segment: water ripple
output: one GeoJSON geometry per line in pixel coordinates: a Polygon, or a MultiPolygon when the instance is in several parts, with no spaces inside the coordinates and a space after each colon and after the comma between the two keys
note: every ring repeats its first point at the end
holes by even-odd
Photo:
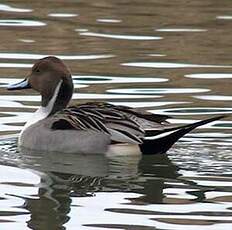
{"type": "Polygon", "coordinates": [[[47,15],[51,17],[65,18],[74,17],[78,16],[78,14],[68,13],[51,13],[47,15]]]}
{"type": "Polygon", "coordinates": [[[34,65],[32,64],[30,64],[18,63],[0,63],[0,68],[30,68],[34,65]]]}
{"type": "MultiPolygon", "coordinates": [[[[230,130],[232,126],[232,122],[230,121],[215,121],[200,127],[197,129],[208,128],[227,130],[225,129],[230,130]]],[[[201,120],[189,119],[177,119],[172,118],[168,120],[171,122],[169,123],[180,124],[191,124],[195,122],[199,122],[201,120]]],[[[151,112],[155,114],[157,114],[157,113],[171,116],[173,115],[172,113],[170,114],[164,110],[149,110],[149,112],[151,112]]],[[[199,138],[193,140],[192,138],[191,141],[193,143],[199,143],[199,138]]],[[[182,114],[175,114],[175,116],[180,115],[184,115],[182,114]]],[[[198,114],[201,115],[210,115],[208,114],[198,114]]],[[[194,113],[195,114],[188,114],[191,115],[199,115],[194,113]]],[[[183,139],[187,139],[187,137],[183,137],[183,139]]],[[[222,115],[222,113],[217,114],[220,115],[222,115]]],[[[215,143],[209,143],[212,144],[217,144],[215,143]]],[[[185,135],[188,136],[189,134],[185,135]]],[[[224,111],[223,114],[225,114],[224,111]]],[[[214,116],[216,114],[215,112],[214,116]]],[[[186,115],[188,115],[187,113],[186,115]]],[[[228,113],[229,115],[229,112],[228,113]]]]}
{"type": "MultiPolygon", "coordinates": [[[[38,54],[20,53],[0,53],[0,58],[3,59],[12,59],[29,60],[35,60],[43,58],[51,55],[45,54],[38,54]]],[[[54,55],[61,59],[66,60],[84,60],[99,59],[110,58],[114,57],[114,55],[106,54],[88,54],[84,55],[54,55]]]]}
{"type": "MultiPolygon", "coordinates": [[[[92,84],[96,84],[109,83],[107,84],[116,83],[144,83],[161,82],[166,82],[169,80],[165,78],[154,77],[156,78],[137,77],[127,77],[101,76],[92,76],[74,75],[73,78],[75,83],[83,83],[92,84]]],[[[1,83],[1,78],[0,81],[1,83]]]]}
{"type": "Polygon", "coordinates": [[[225,79],[232,78],[232,74],[230,73],[201,73],[197,74],[189,74],[184,76],[188,78],[204,79],[225,79]]]}
{"type": "Polygon", "coordinates": [[[0,11],[12,12],[16,12],[23,13],[31,12],[34,10],[30,9],[27,9],[12,7],[8,5],[2,4],[0,4],[0,11]]]}
{"type": "Polygon", "coordinates": [[[25,27],[34,27],[45,26],[46,24],[46,23],[38,21],[31,20],[15,19],[1,19],[0,22],[0,26],[8,26],[25,27]]]}
{"type": "Polygon", "coordinates": [[[162,39],[162,37],[154,36],[150,36],[134,35],[126,35],[110,34],[99,33],[89,32],[81,32],[80,35],[85,36],[99,37],[106,38],[118,39],[127,40],[158,40],[162,39]]]}
{"type": "Polygon", "coordinates": [[[122,22],[122,20],[116,19],[98,19],[95,21],[105,23],[118,23],[122,22]]]}
{"type": "Polygon", "coordinates": [[[151,107],[155,107],[171,105],[184,104],[189,103],[190,102],[186,102],[176,101],[177,102],[171,101],[166,101],[164,102],[111,102],[111,104],[118,105],[128,106],[134,108],[138,108],[151,107]]]}
{"type": "Polygon", "coordinates": [[[35,42],[35,40],[29,39],[19,39],[19,41],[26,43],[31,43],[35,42]]]}
{"type": "Polygon", "coordinates": [[[112,93],[116,93],[120,94],[122,93],[133,94],[176,94],[193,93],[207,92],[211,91],[209,89],[193,88],[125,88],[121,89],[110,89],[106,91],[112,93]]]}
{"type": "Polygon", "coordinates": [[[0,100],[0,107],[3,108],[3,107],[10,108],[18,108],[23,107],[25,106],[21,104],[21,103],[13,101],[7,100],[0,100]]]}
{"type": "Polygon", "coordinates": [[[232,16],[226,15],[224,16],[218,16],[215,18],[219,19],[230,20],[232,20],[232,16]]]}
{"type": "Polygon", "coordinates": [[[205,32],[208,30],[206,29],[202,29],[186,28],[165,28],[161,29],[156,29],[157,32],[205,32]]]}
{"type": "Polygon", "coordinates": [[[232,101],[232,96],[228,96],[216,95],[201,95],[197,96],[193,96],[191,97],[203,100],[218,101],[232,101]]]}
{"type": "Polygon", "coordinates": [[[217,114],[231,114],[232,112],[232,108],[228,108],[212,107],[192,107],[190,108],[181,108],[165,109],[161,111],[157,111],[157,112],[161,112],[170,115],[199,115],[212,114],[210,115],[217,114]]]}
{"type": "Polygon", "coordinates": [[[164,54],[148,54],[148,56],[155,57],[164,57],[168,55],[164,54]]]}
{"type": "Polygon", "coordinates": [[[159,62],[133,62],[129,63],[123,63],[120,65],[134,67],[152,68],[232,68],[232,66],[228,65],[209,65],[193,64],[177,63],[159,62]]]}

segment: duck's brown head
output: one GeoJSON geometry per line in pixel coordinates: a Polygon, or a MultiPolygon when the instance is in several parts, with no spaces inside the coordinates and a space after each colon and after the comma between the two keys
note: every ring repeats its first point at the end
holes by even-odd
{"type": "Polygon", "coordinates": [[[54,95],[56,91],[57,87],[59,87],[57,94],[56,102],[57,106],[65,107],[71,98],[73,91],[73,85],[70,71],[68,69],[64,63],[58,58],[53,56],[49,56],[39,60],[35,62],[28,76],[22,81],[18,83],[9,86],[7,90],[18,90],[31,88],[39,92],[42,96],[42,106],[47,106],[47,105],[54,95]]]}

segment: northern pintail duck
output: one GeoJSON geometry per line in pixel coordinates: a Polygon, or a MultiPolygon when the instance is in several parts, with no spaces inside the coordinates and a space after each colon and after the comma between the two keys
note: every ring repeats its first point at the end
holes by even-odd
{"type": "MultiPolygon", "coordinates": [[[[42,97],[41,106],[33,115],[31,119],[26,123],[19,136],[19,146],[29,149],[41,151],[48,151],[70,153],[79,153],[90,154],[107,153],[117,146],[129,147],[134,147],[132,152],[141,152],[145,154],[164,153],[180,138],[197,127],[222,118],[225,116],[220,116],[204,120],[193,124],[180,126],[172,126],[166,121],[168,117],[164,115],[157,115],[143,111],[142,112],[132,108],[123,106],[118,106],[104,102],[100,103],[96,102],[81,104],[74,106],[67,107],[71,99],[73,92],[73,85],[71,73],[63,62],[59,59],[53,56],[49,56],[35,62],[29,75],[21,82],[9,86],[8,90],[16,90],[32,88],[40,93],[42,97]]],[[[120,151],[116,148],[116,151],[120,151]]]]}

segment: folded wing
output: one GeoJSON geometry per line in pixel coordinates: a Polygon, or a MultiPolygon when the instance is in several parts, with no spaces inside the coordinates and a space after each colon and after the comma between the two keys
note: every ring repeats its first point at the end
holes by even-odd
{"type": "Polygon", "coordinates": [[[55,130],[60,129],[89,130],[93,130],[97,132],[102,132],[110,136],[112,144],[122,143],[139,144],[142,153],[147,154],[164,153],[177,141],[187,133],[200,126],[222,118],[225,116],[220,116],[208,119],[188,125],[178,126],[171,126],[166,120],[170,117],[163,115],[157,115],[143,111],[139,111],[125,106],[117,106],[107,103],[87,103],[76,106],[69,107],[55,114],[51,128],[55,130]]]}

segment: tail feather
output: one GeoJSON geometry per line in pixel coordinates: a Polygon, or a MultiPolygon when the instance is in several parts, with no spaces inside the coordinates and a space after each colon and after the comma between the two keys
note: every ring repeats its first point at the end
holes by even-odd
{"type": "Polygon", "coordinates": [[[190,124],[185,125],[177,127],[165,129],[163,130],[152,130],[146,131],[146,136],[144,139],[142,144],[140,144],[140,148],[142,153],[145,154],[153,154],[164,153],[168,151],[175,142],[176,142],[182,137],[186,134],[190,132],[194,129],[198,127],[209,123],[226,117],[225,115],[221,115],[221,116],[214,117],[190,124]]]}

